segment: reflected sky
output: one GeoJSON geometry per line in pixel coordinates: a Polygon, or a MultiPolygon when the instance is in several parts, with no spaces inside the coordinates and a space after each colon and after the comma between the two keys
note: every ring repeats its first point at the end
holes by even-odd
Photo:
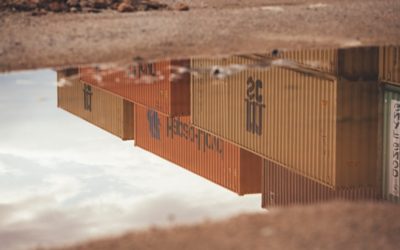
{"type": "Polygon", "coordinates": [[[67,112],[57,108],[56,73],[50,69],[39,71],[15,73],[0,75],[0,235],[1,249],[24,249],[32,247],[65,244],[108,234],[117,234],[127,230],[155,226],[166,226],[178,223],[188,223],[215,218],[222,218],[246,211],[262,211],[260,207],[260,195],[239,196],[198,176],[141,149],[133,147],[133,141],[125,142],[67,112]]]}

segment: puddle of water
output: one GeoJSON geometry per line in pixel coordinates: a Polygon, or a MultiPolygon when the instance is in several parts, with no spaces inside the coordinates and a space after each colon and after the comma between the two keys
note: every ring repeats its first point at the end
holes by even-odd
{"type": "MultiPolygon", "coordinates": [[[[398,202],[399,178],[394,174],[398,160],[388,157],[398,152],[397,112],[400,98],[398,65],[400,50],[396,47],[309,50],[305,51],[277,50],[262,54],[237,55],[228,57],[149,61],[133,60],[129,63],[116,62],[25,73],[14,73],[0,76],[0,139],[0,241],[9,249],[20,249],[40,245],[63,244],[108,234],[115,234],[134,228],[200,221],[206,218],[220,218],[246,211],[260,211],[260,202],[265,207],[324,201],[338,198],[350,200],[366,199],[375,200],[385,198],[398,202]],[[256,188],[263,195],[235,195],[255,192],[256,188]],[[154,155],[182,165],[187,171],[154,155]],[[249,166],[259,166],[248,172],[249,166]]],[[[269,11],[281,11],[278,6],[265,9],[269,11]]],[[[309,8],[324,8],[324,4],[315,4],[309,8]]]]}

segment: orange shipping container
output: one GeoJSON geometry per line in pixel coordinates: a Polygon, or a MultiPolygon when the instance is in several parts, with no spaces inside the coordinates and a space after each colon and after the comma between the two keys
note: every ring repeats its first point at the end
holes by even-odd
{"type": "Polygon", "coordinates": [[[181,68],[189,66],[189,60],[165,60],[153,63],[144,63],[136,65],[130,65],[126,70],[121,68],[101,70],[95,67],[84,67],[80,69],[81,80],[87,83],[98,87],[108,91],[136,104],[142,105],[153,109],[170,116],[190,115],[190,77],[188,73],[176,74],[181,68]]]}
{"type": "Polygon", "coordinates": [[[348,200],[352,201],[357,200],[378,200],[380,197],[379,190],[376,186],[353,188],[347,188],[338,190],[334,190],[310,179],[295,173],[286,168],[280,166],[269,161],[265,160],[262,173],[262,207],[266,208],[276,206],[285,206],[297,204],[309,204],[326,201],[337,199],[348,200]]]}
{"type": "Polygon", "coordinates": [[[58,101],[58,107],[59,107],[95,125],[119,137],[124,140],[134,139],[134,124],[133,120],[134,116],[134,104],[126,101],[119,97],[106,92],[103,90],[83,83],[79,81],[79,77],[76,75],[68,77],[70,72],[75,72],[70,69],[67,71],[58,71],[57,74],[60,81],[63,77],[68,82],[63,86],[57,87],[58,101]]]}
{"type": "Polygon", "coordinates": [[[151,152],[176,164],[213,182],[241,195],[253,193],[260,193],[261,185],[261,171],[262,159],[251,153],[205,132],[197,129],[189,125],[189,117],[168,117],[150,109],[135,106],[135,111],[136,133],[135,145],[151,152]]]}

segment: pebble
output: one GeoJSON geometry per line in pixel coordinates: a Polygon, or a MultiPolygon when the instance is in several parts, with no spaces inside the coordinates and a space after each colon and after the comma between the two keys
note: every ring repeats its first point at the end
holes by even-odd
{"type": "Polygon", "coordinates": [[[181,3],[179,3],[175,5],[175,10],[180,11],[187,11],[189,10],[189,6],[187,4],[181,3]]]}
{"type": "Polygon", "coordinates": [[[67,0],[67,5],[73,8],[80,7],[80,0],[67,0]]]}
{"type": "Polygon", "coordinates": [[[32,16],[42,16],[47,14],[47,11],[42,9],[38,9],[40,10],[36,10],[32,12],[32,16]]]}
{"type": "Polygon", "coordinates": [[[53,12],[61,12],[66,11],[68,10],[68,6],[64,3],[55,2],[51,2],[48,6],[48,10],[49,10],[53,12]]]}
{"type": "Polygon", "coordinates": [[[119,12],[132,12],[136,9],[133,6],[124,2],[120,4],[119,3],[117,10],[119,12]]]}

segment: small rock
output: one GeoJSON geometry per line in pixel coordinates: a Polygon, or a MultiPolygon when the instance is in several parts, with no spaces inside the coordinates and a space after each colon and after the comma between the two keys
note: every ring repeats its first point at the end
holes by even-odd
{"type": "Polygon", "coordinates": [[[146,11],[150,9],[148,5],[144,4],[140,4],[137,6],[137,10],[140,11],[146,11]]]}
{"type": "Polygon", "coordinates": [[[67,0],[67,5],[70,7],[75,7],[75,8],[80,6],[80,0],[67,0]]]}
{"type": "Polygon", "coordinates": [[[111,5],[111,9],[116,10],[118,9],[119,3],[116,2],[111,5]]]}
{"type": "Polygon", "coordinates": [[[117,10],[117,11],[122,12],[131,12],[135,11],[135,9],[132,5],[122,2],[124,3],[119,4],[117,10]]]}
{"type": "Polygon", "coordinates": [[[75,7],[72,7],[68,10],[73,13],[79,12],[79,9],[75,7]]]}
{"type": "Polygon", "coordinates": [[[36,10],[32,12],[32,16],[42,16],[47,14],[47,11],[42,9],[38,9],[40,10],[36,10]]]}
{"type": "Polygon", "coordinates": [[[52,1],[50,0],[34,0],[37,2],[37,6],[42,9],[46,8],[46,7],[49,3],[50,2],[52,1]]]}
{"type": "Polygon", "coordinates": [[[80,0],[80,7],[85,8],[83,7],[87,7],[91,8],[94,7],[94,2],[91,0],[80,0]]]}
{"type": "Polygon", "coordinates": [[[276,57],[278,57],[280,53],[281,52],[277,49],[273,49],[271,52],[271,56],[276,57]]]}
{"type": "Polygon", "coordinates": [[[189,10],[189,6],[187,4],[183,3],[179,3],[175,5],[175,10],[180,11],[187,11],[189,10]]]}
{"type": "Polygon", "coordinates": [[[98,9],[95,8],[85,7],[83,9],[82,7],[82,12],[91,13],[99,13],[102,11],[98,9]]]}
{"type": "Polygon", "coordinates": [[[155,10],[164,9],[168,7],[166,4],[163,4],[155,1],[147,0],[143,0],[139,3],[142,5],[146,5],[147,10],[155,10]]]}
{"type": "Polygon", "coordinates": [[[48,4],[48,10],[54,12],[60,12],[67,11],[68,9],[67,5],[65,3],[61,2],[54,1],[48,4]]]}
{"type": "Polygon", "coordinates": [[[37,1],[33,0],[15,0],[12,4],[11,6],[17,10],[24,11],[29,11],[34,10],[37,6],[37,1]]]}
{"type": "Polygon", "coordinates": [[[103,9],[109,7],[112,3],[114,1],[110,0],[94,0],[94,8],[103,9]]]}

